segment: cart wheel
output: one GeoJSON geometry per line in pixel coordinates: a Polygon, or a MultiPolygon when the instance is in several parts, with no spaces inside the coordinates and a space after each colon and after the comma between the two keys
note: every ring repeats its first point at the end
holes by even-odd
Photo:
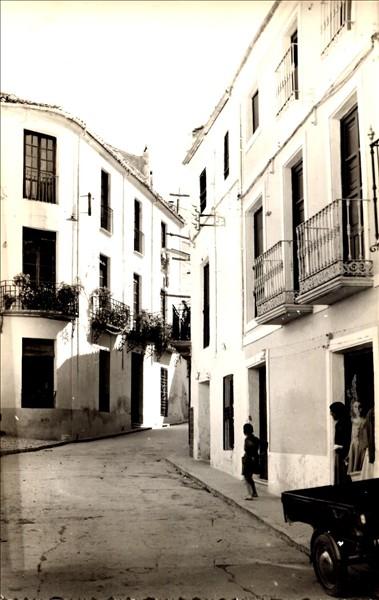
{"type": "Polygon", "coordinates": [[[336,596],[342,595],[345,587],[347,576],[347,567],[343,560],[339,549],[333,537],[328,533],[323,533],[315,536],[312,545],[312,554],[314,570],[318,580],[329,595],[336,596]]]}

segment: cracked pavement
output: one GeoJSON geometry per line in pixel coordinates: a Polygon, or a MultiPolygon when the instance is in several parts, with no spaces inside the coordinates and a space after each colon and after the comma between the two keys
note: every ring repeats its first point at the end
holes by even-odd
{"type": "Polygon", "coordinates": [[[170,598],[290,600],[323,600],[327,598],[317,582],[306,555],[287,543],[273,531],[244,512],[210,493],[199,484],[184,476],[163,459],[180,444],[186,444],[186,429],[181,426],[144,432],[134,435],[48,449],[32,453],[3,456],[2,461],[2,494],[1,593],[6,599],[95,598],[170,598]]]}

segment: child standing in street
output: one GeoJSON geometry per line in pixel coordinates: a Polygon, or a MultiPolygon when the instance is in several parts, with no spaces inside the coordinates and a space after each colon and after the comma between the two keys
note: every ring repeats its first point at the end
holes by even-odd
{"type": "Polygon", "coordinates": [[[258,496],[253,476],[254,473],[259,473],[259,456],[260,442],[259,438],[255,436],[253,427],[251,423],[246,423],[243,427],[243,432],[245,436],[244,449],[244,454],[242,458],[242,474],[244,477],[249,496],[245,500],[252,500],[258,496]]]}

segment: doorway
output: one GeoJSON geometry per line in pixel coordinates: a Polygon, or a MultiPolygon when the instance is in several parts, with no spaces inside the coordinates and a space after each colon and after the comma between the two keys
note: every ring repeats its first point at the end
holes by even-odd
{"type": "Polygon", "coordinates": [[[249,418],[253,424],[255,435],[258,436],[261,442],[261,471],[259,477],[263,480],[268,480],[268,430],[267,407],[266,369],[266,365],[262,365],[248,369],[249,412],[249,418]]]}
{"type": "Polygon", "coordinates": [[[210,461],[210,386],[209,382],[199,383],[198,392],[198,398],[199,402],[198,407],[198,425],[199,429],[198,436],[198,458],[205,461],[210,461]]]}
{"type": "Polygon", "coordinates": [[[143,422],[143,355],[138,353],[132,352],[131,359],[131,422],[132,426],[140,426],[143,422]]]}

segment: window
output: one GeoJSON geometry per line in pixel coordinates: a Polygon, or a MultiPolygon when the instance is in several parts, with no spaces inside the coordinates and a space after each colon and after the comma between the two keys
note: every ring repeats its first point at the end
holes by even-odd
{"type": "Polygon", "coordinates": [[[133,314],[135,319],[137,315],[138,314],[139,314],[141,310],[141,276],[135,273],[133,275],[133,314]]]}
{"type": "Polygon", "coordinates": [[[162,222],[161,223],[161,248],[164,249],[166,248],[167,232],[167,227],[166,223],[162,222]]]}
{"type": "Polygon", "coordinates": [[[23,227],[23,273],[29,275],[31,282],[38,285],[42,283],[56,283],[56,233],[53,232],[23,227]]]}
{"type": "Polygon", "coordinates": [[[303,163],[302,160],[292,167],[291,172],[292,196],[292,222],[293,220],[292,229],[293,251],[293,284],[295,292],[299,290],[299,273],[298,244],[296,230],[297,226],[304,222],[304,197],[303,174],[303,163]]]}
{"type": "Polygon", "coordinates": [[[141,230],[142,222],[142,209],[141,202],[135,199],[134,204],[134,251],[141,253],[143,253],[143,234],[141,230]]]}
{"type": "Polygon", "coordinates": [[[206,169],[204,169],[200,175],[199,181],[200,189],[200,212],[203,213],[206,207],[207,195],[207,186],[206,169]]]}
{"type": "Polygon", "coordinates": [[[167,305],[166,298],[166,294],[164,290],[161,290],[160,294],[161,306],[161,315],[164,322],[166,321],[167,305]]]}
{"type": "Polygon", "coordinates": [[[112,231],[112,211],[109,206],[109,193],[110,175],[102,169],[101,171],[101,228],[106,230],[110,232],[112,231]]]}
{"type": "Polygon", "coordinates": [[[50,203],[56,203],[56,138],[51,136],[25,130],[24,133],[24,167],[23,190],[23,196],[27,199],[50,203]]]}
{"type": "Polygon", "coordinates": [[[209,346],[210,338],[210,326],[209,322],[210,316],[210,311],[209,288],[209,262],[203,268],[203,348],[209,346]]]}
{"type": "Polygon", "coordinates": [[[297,29],[293,29],[293,33],[289,37],[284,55],[276,70],[277,86],[277,95],[278,109],[277,113],[278,115],[291,99],[298,99],[299,95],[298,66],[298,33],[297,29]]]}
{"type": "Polygon", "coordinates": [[[110,412],[110,353],[104,350],[100,350],[99,355],[99,412],[110,412]]]}
{"type": "Polygon", "coordinates": [[[99,287],[104,287],[109,288],[109,258],[105,256],[100,254],[99,261],[99,287]]]}
{"type": "Polygon", "coordinates": [[[54,340],[44,339],[22,338],[22,391],[21,404],[22,408],[54,408],[54,340]]]}
{"type": "Polygon", "coordinates": [[[228,178],[229,172],[229,132],[226,132],[225,136],[224,137],[224,179],[228,178]]]}
{"type": "Polygon", "coordinates": [[[232,450],[234,447],[234,392],[233,375],[228,375],[223,378],[223,450],[232,450]]]}
{"type": "Polygon", "coordinates": [[[343,223],[343,247],[345,259],[363,260],[364,254],[363,202],[359,200],[362,198],[362,186],[359,129],[358,112],[358,107],[354,106],[342,120],[340,124],[341,146],[341,175],[342,187],[343,209],[342,219],[343,223]]]}
{"type": "Polygon", "coordinates": [[[324,0],[322,3],[322,19],[321,28],[323,53],[325,51],[337,36],[341,30],[345,27],[349,29],[351,25],[351,0],[324,0]]]}
{"type": "Polygon", "coordinates": [[[160,373],[160,383],[161,397],[161,401],[160,406],[161,404],[160,412],[161,410],[161,416],[166,417],[168,416],[168,372],[166,368],[161,368],[160,373]]]}
{"type": "MultiPolygon", "coordinates": [[[[263,252],[263,208],[261,207],[253,213],[253,260],[256,260],[263,252]]],[[[254,316],[257,316],[257,312],[255,298],[255,293],[254,295],[254,316]]]]}
{"type": "Polygon", "coordinates": [[[259,126],[259,93],[260,92],[256,91],[251,100],[251,107],[252,129],[252,133],[253,135],[258,128],[259,126]]]}

